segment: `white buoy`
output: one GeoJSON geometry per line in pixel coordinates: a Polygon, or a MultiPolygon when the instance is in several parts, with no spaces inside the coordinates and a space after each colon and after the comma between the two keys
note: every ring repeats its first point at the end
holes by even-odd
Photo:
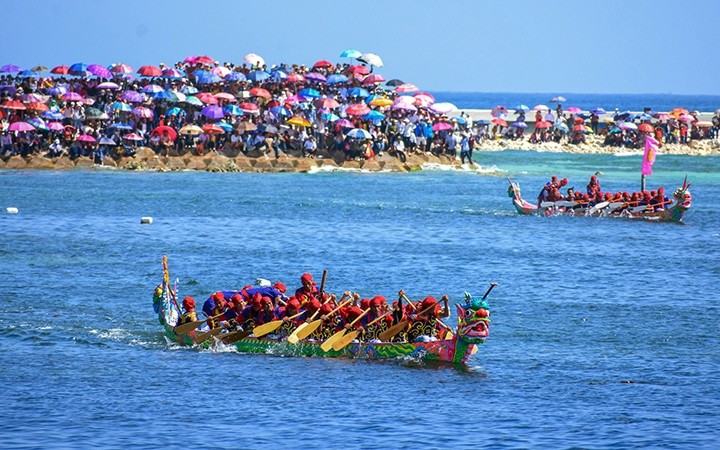
{"type": "Polygon", "coordinates": [[[153,222],[153,218],[151,217],[141,217],[141,219],[140,223],[143,224],[152,224],[153,222]]]}
{"type": "Polygon", "coordinates": [[[8,214],[17,214],[18,212],[18,208],[14,207],[7,207],[6,210],[8,214]]]}

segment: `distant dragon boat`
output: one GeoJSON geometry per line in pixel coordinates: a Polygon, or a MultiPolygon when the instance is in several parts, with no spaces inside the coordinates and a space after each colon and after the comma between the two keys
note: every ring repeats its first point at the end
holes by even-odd
{"type": "Polygon", "coordinates": [[[622,201],[607,201],[596,203],[589,203],[583,204],[579,202],[563,200],[554,202],[543,202],[538,206],[527,201],[522,198],[519,184],[507,178],[509,184],[508,191],[508,196],[513,199],[513,205],[518,213],[522,215],[532,215],[537,214],[547,216],[565,215],[580,216],[614,217],[640,219],[663,222],[681,222],[692,204],[692,196],[689,190],[690,185],[685,178],[682,186],[674,191],[674,203],[670,208],[656,209],[651,205],[632,206],[622,201]]]}
{"type": "Polygon", "coordinates": [[[156,288],[153,298],[153,307],[168,339],[173,342],[183,345],[205,348],[215,345],[232,345],[240,353],[265,354],[292,356],[369,359],[373,360],[401,358],[417,361],[443,362],[464,365],[470,356],[477,352],[477,346],[485,341],[489,334],[489,309],[486,298],[495,283],[482,298],[466,294],[464,305],[457,305],[458,319],[458,327],[447,334],[452,338],[427,342],[383,342],[375,343],[354,341],[339,350],[330,349],[326,352],[322,347],[323,341],[303,340],[293,344],[285,338],[254,337],[250,331],[241,333],[243,337],[228,344],[223,343],[223,334],[201,329],[180,333],[176,332],[176,325],[181,312],[174,294],[176,290],[170,287],[166,258],[163,262],[164,273],[163,283],[156,288]],[[214,335],[210,338],[206,338],[210,334],[214,335]]]}

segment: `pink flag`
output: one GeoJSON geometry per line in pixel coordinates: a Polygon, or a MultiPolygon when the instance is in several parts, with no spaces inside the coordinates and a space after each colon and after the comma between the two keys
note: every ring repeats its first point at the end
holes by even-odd
{"type": "Polygon", "coordinates": [[[652,166],[655,161],[658,148],[658,141],[651,136],[649,134],[646,138],[645,143],[644,155],[642,164],[641,173],[643,175],[652,175],[652,166]]]}

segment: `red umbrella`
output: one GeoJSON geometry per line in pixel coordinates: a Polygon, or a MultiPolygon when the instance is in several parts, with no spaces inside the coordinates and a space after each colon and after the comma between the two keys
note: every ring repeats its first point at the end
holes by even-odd
{"type": "Polygon", "coordinates": [[[346,109],[346,113],[349,115],[360,116],[366,114],[370,111],[370,108],[364,103],[358,103],[350,106],[346,109]]]}
{"type": "Polygon", "coordinates": [[[312,65],[313,69],[316,68],[323,68],[332,67],[333,65],[330,61],[324,60],[320,60],[316,62],[315,62],[313,66],[312,65]]]}
{"type": "Polygon", "coordinates": [[[285,80],[285,82],[300,82],[305,81],[305,77],[303,75],[295,73],[291,73],[285,80]]]}
{"type": "Polygon", "coordinates": [[[49,107],[44,103],[38,102],[32,102],[27,105],[28,110],[29,109],[30,109],[38,111],[48,111],[49,107]]]}
{"type": "Polygon", "coordinates": [[[261,97],[268,99],[272,99],[272,95],[266,89],[262,88],[256,88],[258,87],[254,88],[253,88],[249,91],[251,95],[261,97]]]}
{"type": "Polygon", "coordinates": [[[346,72],[357,75],[366,75],[370,73],[370,71],[366,66],[360,65],[354,65],[356,66],[351,66],[346,69],[346,72]]]}
{"type": "Polygon", "coordinates": [[[161,76],[162,72],[158,67],[146,65],[139,68],[137,72],[139,74],[142,76],[152,77],[155,76],[161,76]]]}
{"type": "Polygon", "coordinates": [[[641,132],[651,133],[654,129],[652,125],[647,123],[643,123],[638,126],[638,130],[641,132]]]}
{"type": "Polygon", "coordinates": [[[79,93],[75,92],[68,92],[64,94],[63,94],[61,98],[62,100],[71,101],[82,101],[85,99],[79,93]]]}
{"type": "Polygon", "coordinates": [[[177,137],[177,132],[171,127],[163,125],[156,128],[152,130],[151,135],[161,135],[166,132],[167,132],[169,137],[171,141],[175,141],[177,137]]]}
{"type": "Polygon", "coordinates": [[[69,66],[65,66],[61,65],[62,66],[57,66],[53,68],[50,72],[54,74],[58,74],[65,75],[69,73],[69,66]]]}
{"type": "Polygon", "coordinates": [[[128,65],[124,64],[117,64],[110,68],[110,72],[113,73],[123,74],[127,73],[131,73],[134,71],[132,67],[128,65]]]}
{"type": "Polygon", "coordinates": [[[506,121],[499,118],[496,118],[492,120],[492,123],[499,125],[503,127],[507,127],[508,125],[506,121]]]}
{"type": "Polygon", "coordinates": [[[194,96],[203,102],[203,103],[208,104],[216,104],[218,103],[218,99],[212,94],[211,93],[203,92],[204,93],[199,93],[194,96]]]}
{"type": "Polygon", "coordinates": [[[366,84],[381,83],[385,81],[385,79],[382,75],[376,74],[371,74],[366,77],[363,81],[364,84],[366,84]]]}
{"type": "Polygon", "coordinates": [[[573,126],[573,131],[577,131],[584,132],[586,131],[586,129],[585,125],[581,124],[577,124],[573,126]]]}
{"type": "Polygon", "coordinates": [[[418,87],[412,84],[408,83],[407,83],[395,87],[395,92],[402,93],[407,93],[420,91],[418,87]]]}
{"type": "Polygon", "coordinates": [[[4,103],[4,104],[0,105],[1,108],[17,110],[25,110],[27,109],[25,105],[21,102],[16,100],[9,100],[4,103]]]}
{"type": "Polygon", "coordinates": [[[536,129],[544,129],[549,128],[553,125],[550,122],[546,121],[539,121],[541,122],[537,122],[535,126],[536,129]]]}
{"type": "Polygon", "coordinates": [[[580,117],[576,117],[573,119],[573,123],[576,124],[582,124],[584,123],[584,119],[580,117]]]}
{"type": "Polygon", "coordinates": [[[430,102],[431,103],[435,102],[435,100],[434,96],[426,92],[416,92],[418,93],[414,93],[413,95],[416,99],[422,97],[427,98],[430,102]]]}
{"type": "Polygon", "coordinates": [[[205,133],[210,134],[222,134],[225,132],[224,129],[219,126],[215,124],[207,124],[202,127],[202,128],[205,133]]]}
{"type": "Polygon", "coordinates": [[[323,97],[324,98],[319,98],[314,100],[314,105],[319,108],[325,108],[332,109],[336,108],[340,106],[338,102],[335,100],[331,98],[323,97]]]}
{"type": "Polygon", "coordinates": [[[214,64],[215,60],[207,55],[203,55],[201,56],[194,57],[193,63],[209,64],[214,64]]]}
{"type": "Polygon", "coordinates": [[[246,102],[245,103],[241,103],[237,106],[244,112],[249,113],[258,113],[259,109],[258,105],[251,103],[246,102]]]}

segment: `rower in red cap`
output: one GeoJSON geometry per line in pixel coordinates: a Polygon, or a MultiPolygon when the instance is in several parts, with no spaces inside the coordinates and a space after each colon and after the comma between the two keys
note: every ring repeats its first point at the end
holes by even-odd
{"type": "Polygon", "coordinates": [[[408,338],[408,342],[437,340],[440,331],[445,329],[438,323],[443,318],[449,317],[450,313],[448,303],[450,297],[446,294],[441,297],[441,301],[444,303],[442,311],[440,311],[440,306],[435,298],[431,296],[426,297],[420,304],[418,308],[417,314],[410,315],[412,323],[407,333],[408,338]]]}
{"type": "Polygon", "coordinates": [[[180,318],[177,325],[197,321],[197,315],[195,309],[195,301],[191,296],[187,296],[182,300],[182,305],[185,312],[180,318]]]}

